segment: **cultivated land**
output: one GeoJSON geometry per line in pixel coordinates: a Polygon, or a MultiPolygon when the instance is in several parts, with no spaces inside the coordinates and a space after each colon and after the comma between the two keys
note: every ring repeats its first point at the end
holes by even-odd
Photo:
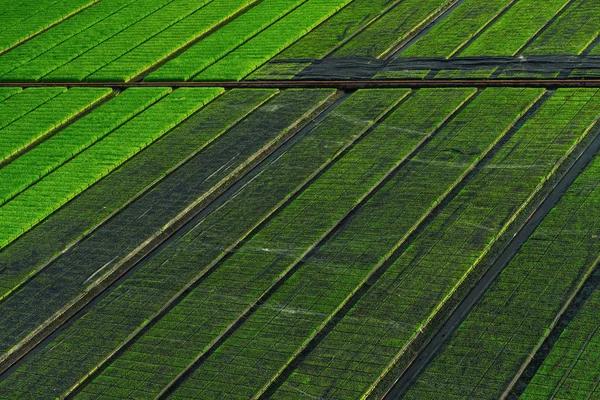
{"type": "Polygon", "coordinates": [[[599,334],[600,284],[600,125],[600,6],[594,0],[309,0],[0,0],[0,399],[481,399],[592,399],[600,396],[599,334]]]}

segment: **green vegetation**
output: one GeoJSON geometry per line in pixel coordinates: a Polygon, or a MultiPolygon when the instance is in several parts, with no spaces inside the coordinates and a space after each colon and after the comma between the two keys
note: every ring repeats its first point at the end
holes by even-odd
{"type": "Polygon", "coordinates": [[[104,0],[92,7],[90,7],[78,14],[73,16],[50,30],[42,33],[8,52],[0,56],[0,76],[4,75],[9,72],[71,38],[116,13],[123,8],[138,0],[104,0]]]}
{"type": "MultiPolygon", "coordinates": [[[[144,194],[105,222],[89,236],[28,280],[27,284],[0,304],[0,326],[5,334],[0,345],[5,349],[15,350],[23,337],[30,331],[46,324],[47,319],[69,306],[71,300],[100,284],[114,265],[137,251],[142,244],[166,229],[185,212],[196,205],[199,200],[223,187],[231,185],[240,174],[244,174],[261,152],[271,149],[282,141],[324,101],[334,92],[330,90],[291,90],[284,92],[246,118],[233,129],[196,156],[191,158],[144,194]],[[37,312],[30,313],[27,320],[21,320],[19,311],[25,303],[37,312]],[[274,109],[278,111],[278,119],[272,119],[274,109]],[[34,307],[43,300],[45,308],[34,307]]],[[[145,281],[150,287],[157,284],[159,291],[166,290],[168,281],[165,275],[161,280],[156,273],[145,281]]],[[[198,266],[186,262],[167,275],[176,278],[185,276],[184,268],[191,268],[196,274],[198,266]]],[[[144,299],[140,305],[149,306],[162,298],[143,288],[142,293],[150,296],[151,302],[144,299]]],[[[124,315],[132,315],[133,303],[128,303],[129,312],[116,316],[123,322],[124,315]]],[[[102,345],[97,350],[107,351],[102,345]]],[[[235,219],[229,224],[239,224],[235,219]]],[[[221,232],[212,235],[222,236],[221,232]]],[[[223,248],[218,247],[219,254],[223,248]]]]}
{"type": "Polygon", "coordinates": [[[187,50],[181,55],[170,61],[146,77],[144,81],[165,81],[169,80],[180,81],[188,80],[245,42],[306,1],[307,0],[264,0],[251,9],[187,50]]]}
{"type": "MultiPolygon", "coordinates": [[[[146,17],[170,2],[170,0],[137,0],[117,12],[74,35],[65,34],[68,38],[60,43],[56,43],[56,39],[61,37],[60,32],[54,33],[54,29],[44,34],[0,57],[0,73],[2,73],[2,80],[15,81],[36,81],[60,67],[90,50],[111,39],[115,41],[117,37],[125,31],[137,30],[136,25],[139,21],[144,21],[146,17]]],[[[93,6],[90,10],[97,8],[93,6]]],[[[84,16],[83,12],[80,17],[84,16]]]]}
{"type": "Polygon", "coordinates": [[[442,10],[446,4],[448,0],[406,0],[401,2],[366,29],[338,50],[334,52],[333,57],[362,57],[383,58],[396,46],[421,27],[429,20],[442,10]]]}
{"type": "MultiPolygon", "coordinates": [[[[595,218],[590,221],[590,214],[598,205],[597,196],[587,196],[585,192],[595,190],[597,175],[592,186],[584,179],[571,188],[528,240],[488,290],[438,356],[428,367],[408,394],[407,399],[432,399],[432,390],[444,392],[448,399],[462,398],[466,395],[475,398],[499,398],[526,359],[546,335],[561,307],[577,289],[578,285],[594,265],[598,254],[593,238],[595,218]]],[[[600,94],[597,89],[559,89],[539,111],[515,136],[521,133],[531,141],[531,146],[519,150],[515,164],[529,166],[524,170],[513,169],[514,185],[523,188],[534,188],[553,168],[551,163],[561,160],[570,149],[587,134],[595,122],[600,104],[600,94]]],[[[503,180],[482,176],[483,180],[502,183],[493,191],[480,187],[472,192],[497,198],[518,193],[503,180]]],[[[487,229],[490,225],[487,219],[496,218],[500,210],[496,208],[480,225],[487,229]]],[[[410,288],[412,283],[404,280],[403,284],[410,288]]],[[[444,274],[444,279],[450,279],[450,274],[444,274]]],[[[480,224],[478,220],[464,221],[480,224]]],[[[460,254],[465,255],[465,250],[462,246],[460,254]]],[[[436,238],[443,242],[445,237],[436,238]]]]}
{"type": "Polygon", "coordinates": [[[351,0],[309,0],[262,32],[246,42],[195,77],[195,81],[209,81],[240,80],[322,22],[347,4],[351,0]]]}
{"type": "Polygon", "coordinates": [[[467,43],[487,26],[494,18],[506,8],[511,6],[516,0],[466,0],[444,19],[426,34],[400,54],[401,57],[444,57],[448,58],[454,55],[461,50],[463,46],[467,43]]]}
{"type": "MultiPolygon", "coordinates": [[[[375,144],[369,135],[322,174],[307,188],[267,223],[204,281],[171,312],[110,366],[110,376],[120,375],[118,371],[133,365],[136,372],[112,381],[114,387],[107,394],[121,396],[132,389],[129,380],[139,381],[145,390],[155,395],[174,378],[181,368],[162,369],[149,376],[143,365],[156,362],[160,354],[144,351],[157,342],[164,342],[165,346],[159,357],[168,365],[182,362],[189,363],[208,344],[218,328],[235,320],[260,292],[257,288],[260,282],[268,283],[270,277],[312,248],[372,187],[422,139],[421,134],[406,141],[398,141],[395,153],[392,149],[380,158],[376,156],[375,144]],[[191,335],[195,336],[194,345],[186,344],[184,353],[173,359],[170,355],[191,335]],[[180,319],[198,305],[201,309],[182,325],[180,319]],[[257,266],[270,265],[263,278],[256,279],[257,266]],[[347,181],[339,177],[347,177],[351,181],[350,190],[341,184],[347,181]],[[250,289],[241,293],[236,291],[245,285],[250,289]],[[205,324],[210,320],[212,327],[208,333],[205,324]],[[145,386],[146,382],[151,384],[151,389],[145,386]],[[171,334],[176,326],[177,334],[171,334]]],[[[408,90],[365,90],[356,93],[346,100],[316,127],[311,136],[320,137],[328,142],[344,144],[350,139],[363,135],[373,123],[408,94],[408,90]]],[[[93,397],[106,390],[105,386],[92,384],[85,387],[84,393],[93,397]]],[[[196,251],[193,245],[177,256],[183,259],[196,251]]]]}
{"type": "MultiPolygon", "coordinates": [[[[598,351],[600,343],[597,318],[600,313],[600,291],[596,289],[558,339],[547,357],[526,388],[521,398],[525,400],[539,400],[553,398],[595,398],[599,396],[600,372],[597,367],[598,351]]],[[[597,229],[586,230],[591,224],[591,218],[582,216],[583,212],[592,213],[599,206],[600,192],[597,178],[599,171],[600,164],[598,160],[580,177],[580,181],[574,184],[583,191],[567,200],[572,204],[565,204],[564,207],[572,208],[570,218],[579,218],[580,224],[579,239],[583,239],[584,245],[592,243],[590,237],[597,229]],[[587,188],[583,188],[581,184],[585,180],[587,188]],[[582,206],[581,210],[575,210],[575,206],[582,206]]],[[[568,238],[572,242],[572,235],[565,234],[568,238]]],[[[563,240],[562,236],[557,236],[558,240],[563,240]]],[[[596,218],[593,223],[598,223],[596,218]]],[[[561,258],[565,254],[561,252],[561,258]]],[[[580,251],[583,255],[585,250],[580,251]]]]}
{"type": "MultiPolygon", "coordinates": [[[[0,226],[0,248],[5,246],[92,184],[104,176],[186,118],[221,92],[221,89],[179,89],[165,99],[149,109],[114,132],[96,145],[59,168],[0,208],[0,219],[9,222],[0,226]]],[[[91,98],[98,99],[98,94],[107,95],[111,90],[75,88],[64,94],[75,98],[64,101],[70,108],[64,107],[72,113],[70,102],[76,103],[77,111],[84,99],[89,105],[91,98]]],[[[7,141],[6,150],[1,153],[11,155],[9,151],[16,152],[14,137],[7,141]]],[[[40,126],[41,118],[54,115],[49,112],[45,112],[33,122],[36,127],[40,126]]],[[[61,116],[61,120],[51,119],[52,129],[66,118],[61,116]]],[[[0,136],[0,149],[4,149],[3,140],[0,136]]],[[[28,144],[23,141],[17,142],[22,147],[28,144]]],[[[24,129],[28,127],[24,122],[23,132],[30,134],[24,129]]],[[[30,135],[24,137],[31,141],[30,135]]],[[[36,131],[36,138],[40,135],[36,131]]]]}
{"type": "Polygon", "coordinates": [[[4,88],[0,88],[0,103],[14,95],[18,93],[23,89],[15,87],[14,88],[10,87],[6,87],[4,88]]]}
{"type": "MultiPolygon", "coordinates": [[[[76,88],[72,88],[41,105],[21,118],[0,129],[0,163],[6,162],[9,158],[42,140],[56,129],[65,124],[78,115],[84,112],[112,93],[111,89],[76,88]]],[[[0,247],[6,243],[0,237],[0,247]]],[[[7,181],[1,184],[6,185],[7,181]]]]}
{"type": "MultiPolygon", "coordinates": [[[[481,57],[504,56],[514,56],[521,53],[540,30],[544,28],[554,16],[564,10],[569,4],[569,0],[550,0],[541,5],[534,0],[521,0],[516,3],[491,26],[487,29],[474,41],[456,56],[461,57],[481,57]]],[[[490,77],[498,68],[482,68],[474,70],[465,70],[443,71],[435,76],[439,79],[456,78],[472,78],[485,79],[490,77]]]]}
{"type": "MultiPolygon", "coordinates": [[[[481,93],[432,138],[377,191],[367,202],[363,204],[331,239],[320,244],[313,253],[303,259],[294,273],[278,284],[277,290],[260,304],[252,314],[240,324],[239,328],[184,381],[177,393],[197,398],[234,395],[248,397],[262,393],[311,338],[327,322],[343,303],[380,263],[392,253],[463,178],[508,130],[516,117],[539,95],[539,90],[491,90],[481,93]]],[[[268,288],[263,286],[266,275],[283,274],[264,262],[238,263],[237,274],[247,271],[250,277],[261,276],[260,280],[255,278],[233,291],[231,282],[227,294],[241,299],[246,292],[261,293],[268,288]]],[[[449,94],[442,92],[435,103],[449,107],[444,113],[434,114],[428,130],[436,126],[445,115],[464,99],[464,92],[454,104],[448,104],[449,94]]],[[[190,304],[202,304],[204,309],[215,303],[209,287],[202,285],[197,288],[197,300],[190,299],[190,304]]],[[[223,305],[214,315],[220,315],[232,307],[223,305]]],[[[226,271],[223,264],[214,275],[226,271]]],[[[384,129],[383,137],[389,136],[384,129]]],[[[416,109],[422,109],[422,102],[416,109]]]]}
{"type": "MultiPolygon", "coordinates": [[[[310,132],[269,165],[225,204],[198,222],[197,227],[164,250],[160,256],[143,266],[74,325],[65,336],[61,335],[51,353],[42,352],[15,375],[16,380],[10,379],[3,383],[5,389],[15,394],[20,390],[60,394],[81,379],[136,328],[144,324],[174,295],[215,260],[221,257],[273,212],[277,210],[293,191],[299,190],[308,179],[328,165],[353,137],[342,130],[334,133],[342,137],[324,137],[319,130],[310,132]],[[31,385],[39,379],[39,374],[45,374],[44,384],[31,385]],[[51,370],[62,370],[60,375],[45,373],[51,370]],[[110,337],[105,336],[107,326],[112,326],[110,337]]],[[[217,155],[233,146],[232,154],[238,152],[248,139],[266,131],[296,124],[299,116],[317,106],[334,93],[328,90],[287,90],[257,110],[221,138],[224,143],[213,153],[217,155]],[[272,120],[273,110],[277,110],[278,120],[272,120]]],[[[223,164],[215,163],[206,175],[212,174],[223,164]]],[[[189,171],[202,170],[201,165],[189,165],[189,171]]],[[[114,226],[129,220],[130,215],[125,215],[121,221],[117,221],[114,226]]],[[[206,187],[211,188],[215,181],[209,181],[206,187]]],[[[185,175],[178,180],[179,184],[185,180],[185,175]]],[[[343,115],[339,115],[336,120],[342,119],[343,115]]],[[[89,252],[81,256],[89,257],[89,252]]]]}
{"type": "MultiPolygon", "coordinates": [[[[210,32],[220,24],[224,23],[234,15],[258,0],[219,0],[212,2],[185,19],[148,40],[101,69],[87,78],[88,81],[128,81],[139,75],[156,63],[163,60],[174,52],[205,34],[210,32]]],[[[192,66],[198,61],[191,59],[192,66]]],[[[216,32],[221,32],[221,28],[216,32]]],[[[236,31],[235,35],[240,34],[236,31]]]]}
{"type": "MultiPolygon", "coordinates": [[[[0,206],[14,196],[51,172],[64,163],[98,141],[124,123],[167,94],[170,89],[162,88],[132,88],[124,92],[95,110],[59,132],[33,149],[10,163],[0,170],[0,206]]],[[[63,106],[63,102],[59,96],[58,102],[63,106]]],[[[35,115],[36,123],[41,120],[35,115]]]]}
{"type": "Polygon", "coordinates": [[[200,152],[254,109],[276,94],[276,90],[232,90],[215,99],[202,110],[162,137],[156,142],[86,190],[51,215],[44,221],[0,252],[0,264],[6,266],[2,273],[0,298],[3,298],[24,283],[29,276],[39,270],[53,258],[97,228],[111,216],[152,188],[158,182],[185,162],[200,152]],[[223,113],[221,109],[229,109],[228,113],[223,113]]]}
{"type": "Polygon", "coordinates": [[[94,4],[96,0],[70,0],[67,2],[52,0],[39,0],[34,2],[28,2],[20,7],[0,16],[0,24],[4,29],[0,28],[0,54],[39,32],[81,10],[94,4]]]}
{"type": "Polygon", "coordinates": [[[30,88],[19,92],[15,95],[5,99],[4,101],[0,102],[0,129],[4,128],[13,122],[36,109],[62,93],[66,92],[66,88],[56,87],[58,88],[30,88]]]}
{"type": "Polygon", "coordinates": [[[472,43],[458,55],[462,57],[483,56],[508,56],[517,54],[523,47],[527,45],[529,40],[545,26],[552,18],[569,4],[569,0],[552,0],[546,1],[542,4],[534,0],[521,0],[508,10],[500,19],[487,29],[472,43]]]}
{"type": "MultiPolygon", "coordinates": [[[[162,32],[197,11],[201,11],[206,4],[212,0],[180,0],[169,2],[165,6],[166,0],[150,0],[150,3],[163,4],[164,6],[134,24],[128,23],[121,26],[122,31],[97,45],[97,40],[94,36],[87,40],[94,42],[95,46],[78,56],[70,62],[57,69],[54,62],[52,72],[44,76],[42,80],[47,81],[82,81],[92,74],[106,65],[132,50],[149,39],[162,32]]],[[[149,5],[149,9],[157,9],[157,5],[149,5]]],[[[126,15],[131,17],[131,13],[126,15]]]]}
{"type": "Polygon", "coordinates": [[[540,36],[522,51],[523,55],[540,55],[567,54],[580,55],[600,33],[600,3],[593,0],[575,0],[540,36]]]}

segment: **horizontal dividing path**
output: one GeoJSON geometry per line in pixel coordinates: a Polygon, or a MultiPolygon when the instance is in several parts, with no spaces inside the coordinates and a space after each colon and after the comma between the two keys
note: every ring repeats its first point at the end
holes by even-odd
{"type": "Polygon", "coordinates": [[[312,91],[285,91],[260,112],[254,112],[233,130],[224,135],[157,184],[156,186],[123,209],[70,251],[63,254],[30,279],[28,283],[0,303],[4,319],[0,324],[3,334],[0,346],[3,352],[0,369],[5,369],[92,299],[107,286],[133,266],[146,254],[166,240],[186,222],[199,212],[220,194],[296,133],[334,92],[316,90],[312,91]],[[22,308],[32,301],[45,306],[36,308],[37,312],[24,321],[19,316],[22,308]],[[279,119],[272,119],[272,106],[279,110],[279,119]]]}
{"type": "Polygon", "coordinates": [[[431,80],[411,79],[337,80],[277,80],[243,81],[200,81],[178,82],[163,81],[159,82],[28,82],[0,82],[0,87],[19,87],[23,88],[42,87],[105,87],[122,89],[132,87],[221,87],[226,89],[241,88],[274,88],[278,89],[295,88],[321,88],[345,90],[351,90],[375,88],[406,88],[411,89],[434,88],[471,87],[477,88],[496,87],[524,87],[553,89],[563,87],[581,87],[600,88],[600,79],[592,78],[566,78],[564,79],[439,79],[431,80]]]}
{"type": "Polygon", "coordinates": [[[593,158],[600,149],[600,131],[595,138],[585,147],[573,155],[570,165],[539,204],[527,217],[526,221],[501,252],[497,256],[486,272],[448,317],[432,339],[426,344],[415,359],[402,374],[397,381],[384,396],[393,399],[400,398],[408,389],[420,373],[433,358],[442,346],[450,337],[481,298],[504,268],[509,264],[522,246],[529,238],[593,158]]]}

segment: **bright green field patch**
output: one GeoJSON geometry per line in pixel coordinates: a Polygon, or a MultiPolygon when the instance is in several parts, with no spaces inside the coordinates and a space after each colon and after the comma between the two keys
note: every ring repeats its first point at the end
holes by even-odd
{"type": "Polygon", "coordinates": [[[0,162],[4,161],[44,138],[49,134],[79,114],[84,112],[98,102],[112,93],[112,89],[78,88],[72,88],[47,102],[26,115],[0,130],[0,162]]]}
{"type": "Polygon", "coordinates": [[[351,0],[310,0],[305,3],[267,29],[245,43],[195,77],[194,81],[236,81],[240,80],[305,34],[311,30],[347,4],[351,0]]]}
{"type": "Polygon", "coordinates": [[[159,99],[169,93],[169,88],[133,88],[127,90],[81,119],[70,125],[36,147],[13,161],[0,170],[0,205],[1,205],[36,181],[42,178],[68,160],[103,138],[103,137],[159,99]]]}
{"type": "Polygon", "coordinates": [[[63,87],[58,87],[54,88],[30,88],[19,92],[14,96],[9,97],[4,101],[0,102],[0,129],[1,129],[39,107],[53,98],[65,92],[67,89],[63,87]]]}
{"type": "Polygon", "coordinates": [[[178,90],[117,130],[89,150],[81,154],[68,163],[59,168],[0,208],[0,219],[8,222],[0,227],[0,246],[5,246],[92,184],[104,176],[193,113],[221,92],[221,89],[186,89],[178,90]]]}
{"type": "Polygon", "coordinates": [[[242,15],[202,40],[198,43],[145,78],[146,81],[165,81],[169,80],[182,81],[188,80],[233,50],[307,0],[265,0],[258,4],[242,15]]]}

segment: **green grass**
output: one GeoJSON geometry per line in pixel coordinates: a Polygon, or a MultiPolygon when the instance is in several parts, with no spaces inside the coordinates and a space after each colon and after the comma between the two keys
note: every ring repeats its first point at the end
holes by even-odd
{"type": "Polygon", "coordinates": [[[20,91],[14,95],[7,98],[4,101],[0,102],[0,129],[4,128],[13,122],[33,111],[66,91],[67,89],[63,87],[58,87],[54,88],[31,88],[20,91]]]}
{"type": "Polygon", "coordinates": [[[199,74],[192,80],[199,81],[208,81],[212,80],[221,81],[240,80],[317,26],[347,4],[351,0],[309,0],[261,33],[257,35],[199,74]]]}
{"type": "Polygon", "coordinates": [[[157,70],[146,77],[144,81],[165,81],[169,80],[182,81],[188,80],[257,34],[306,1],[307,0],[264,0],[234,20],[202,40],[174,59],[168,62],[157,70]]]}
{"type": "Polygon", "coordinates": [[[278,92],[274,90],[231,90],[210,103],[200,112],[195,114],[182,124],[169,132],[152,145],[131,159],[62,207],[33,229],[22,236],[0,252],[0,264],[5,266],[1,283],[0,298],[15,290],[27,280],[34,272],[38,271],[53,258],[94,230],[122,208],[153,188],[155,184],[186,161],[203,150],[249,113],[278,92]],[[222,108],[229,109],[228,113],[223,113],[222,108]]]}
{"type": "MultiPolygon", "coordinates": [[[[0,169],[0,206],[35,182],[42,178],[70,159],[83,151],[158,100],[170,92],[168,88],[133,88],[125,91],[82,118],[66,127],[44,142],[0,169]]],[[[60,97],[56,100],[60,101],[60,97]]]]}
{"type": "MultiPolygon", "coordinates": [[[[183,362],[189,363],[215,335],[216,324],[204,330],[206,321],[217,317],[220,325],[236,318],[242,310],[250,304],[258,291],[252,288],[247,295],[240,295],[228,308],[224,302],[232,302],[231,297],[223,295],[227,282],[237,288],[241,285],[253,286],[259,282],[247,280],[256,276],[252,272],[254,263],[262,266],[266,259],[271,261],[270,269],[277,271],[299,257],[325,234],[331,226],[353,207],[357,201],[422,139],[422,135],[414,135],[390,148],[387,153],[377,157],[377,141],[373,141],[369,135],[335,163],[330,168],[263,227],[229,259],[214,272],[202,286],[217,286],[214,296],[201,289],[186,297],[166,319],[162,320],[111,366],[111,370],[121,370],[126,365],[143,366],[138,361],[155,363],[159,354],[143,351],[158,341],[165,342],[165,348],[160,354],[166,364],[171,365],[183,360],[170,359],[169,354],[185,342],[185,338],[198,332],[193,344],[187,343],[183,362]],[[199,303],[204,311],[196,313],[182,326],[177,321],[199,303]],[[174,324],[180,328],[177,335],[164,336],[173,328],[174,324]],[[345,188],[346,183],[350,185],[351,190],[345,188]],[[231,282],[232,277],[236,277],[236,283],[231,282]],[[241,258],[245,265],[240,265],[241,258]]],[[[311,133],[311,137],[320,139],[311,143],[316,159],[324,160],[315,147],[321,141],[334,144],[326,153],[336,152],[340,146],[364,134],[371,125],[409,93],[409,90],[363,90],[352,95],[322,121],[311,133]]],[[[151,384],[154,396],[174,377],[181,368],[157,371],[150,377],[134,374],[124,375],[114,385],[112,393],[129,388],[132,381],[151,384]]],[[[84,388],[86,395],[97,396],[106,389],[93,383],[84,388]]],[[[179,255],[184,259],[196,251],[193,245],[179,255]]],[[[380,141],[386,139],[385,135],[381,135],[380,141]]]]}
{"type": "MultiPolygon", "coordinates": [[[[123,126],[88,151],[81,154],[14,198],[0,208],[0,218],[9,222],[0,228],[0,247],[5,246],[81,192],[179,123],[222,91],[219,89],[180,89],[123,126]]],[[[39,129],[47,115],[54,115],[47,111],[28,124],[24,122],[22,131],[28,134],[15,145],[14,136],[7,140],[6,148],[0,138],[1,155],[14,153],[18,145],[20,149],[31,141],[29,131],[25,129],[33,123],[39,129]]],[[[74,97],[81,95],[89,104],[90,96],[96,97],[99,92],[106,96],[111,90],[75,88],[64,94],[74,97]]],[[[54,127],[64,120],[63,116],[57,123],[55,118],[48,122],[54,127]]],[[[81,107],[81,99],[77,106],[81,107]]]]}
{"type": "Polygon", "coordinates": [[[135,27],[138,22],[145,26],[144,19],[156,11],[163,9],[165,5],[170,4],[172,0],[138,0],[106,18],[56,44],[56,38],[61,38],[60,31],[62,24],[25,44],[0,57],[0,71],[2,80],[15,81],[36,81],[89,51],[110,40],[115,41],[126,31],[137,31],[135,27]]]}
{"type": "MultiPolygon", "coordinates": [[[[551,212],[487,291],[434,361],[429,365],[406,397],[410,399],[428,398],[433,388],[441,390],[451,398],[498,398],[538,343],[543,339],[560,309],[598,255],[593,245],[578,245],[597,222],[589,219],[592,211],[597,208],[597,200],[584,194],[590,187],[584,183],[576,183],[559,202],[559,206],[551,212]]],[[[517,192],[520,199],[542,182],[554,168],[552,164],[557,162],[585,136],[595,121],[600,100],[597,89],[559,89],[527,124],[515,135],[515,139],[527,138],[531,143],[526,147],[521,145],[512,164],[530,166],[520,171],[507,165],[505,174],[512,178],[480,177],[499,184],[496,188],[486,190],[484,184],[473,188],[473,192],[490,198],[515,197],[517,192]]],[[[515,206],[504,211],[497,207],[482,220],[464,220],[486,227],[493,227],[490,222],[514,214],[515,206]]],[[[469,247],[448,243],[464,255],[469,247]]],[[[465,273],[454,264],[452,270],[457,269],[457,277],[465,273]]],[[[444,279],[451,279],[451,275],[445,272],[444,279]]],[[[512,147],[507,147],[503,152],[510,152],[512,147]]],[[[438,234],[436,240],[445,241],[438,234]]],[[[410,287],[411,281],[403,281],[410,287]]]]}
{"type": "Polygon", "coordinates": [[[360,57],[383,58],[398,44],[405,40],[409,35],[417,30],[440,11],[441,11],[447,2],[447,0],[406,0],[401,2],[366,29],[338,50],[334,52],[333,57],[360,57]]]}
{"type": "Polygon", "coordinates": [[[0,163],[5,162],[11,157],[25,150],[29,147],[41,141],[58,128],[66,124],[75,117],[89,109],[112,93],[112,89],[88,88],[72,88],[48,101],[0,130],[0,163]]]}
{"type": "MultiPolygon", "coordinates": [[[[383,259],[407,237],[410,233],[480,159],[507,131],[516,113],[520,113],[537,91],[491,90],[482,93],[433,137],[409,162],[401,167],[330,239],[320,245],[278,289],[212,354],[199,367],[181,386],[182,390],[196,390],[196,397],[207,397],[211,391],[217,391],[224,396],[236,395],[250,397],[264,391],[277,376],[356,288],[383,259]]],[[[243,284],[234,292],[229,281],[227,295],[237,298],[263,292],[267,273],[274,281],[281,272],[265,262],[257,263],[247,255],[230,274],[247,276],[252,282],[243,284]]],[[[465,91],[450,103],[448,92],[442,92],[441,96],[432,95],[434,103],[444,107],[427,122],[422,121],[425,132],[430,131],[465,98],[465,91]]],[[[199,298],[195,303],[203,310],[216,301],[205,295],[213,290],[201,284],[197,289],[199,298]]],[[[411,113],[398,112],[397,119],[389,123],[387,130],[398,125],[398,119],[410,125],[411,113]]],[[[433,101],[425,96],[411,105],[420,110],[433,101]]],[[[214,315],[222,315],[232,307],[222,306],[214,315]]],[[[391,134],[383,127],[380,134],[385,138],[391,134]]],[[[238,250],[235,256],[243,257],[238,250]]]]}
{"type": "Polygon", "coordinates": [[[444,57],[448,58],[454,55],[472,38],[484,29],[490,21],[500,13],[506,7],[510,6],[516,0],[466,0],[461,4],[426,34],[415,42],[399,55],[402,57],[444,57]]]}
{"type": "Polygon", "coordinates": [[[97,24],[101,24],[105,19],[109,18],[131,3],[138,0],[104,0],[92,7],[88,8],[64,21],[50,30],[42,33],[8,52],[0,56],[0,76],[4,75],[82,32],[97,24]]]}
{"type": "MultiPolygon", "coordinates": [[[[70,301],[106,278],[107,266],[120,261],[134,251],[151,236],[160,232],[182,213],[194,205],[197,201],[218,188],[233,184],[240,168],[250,164],[257,153],[269,148],[289,136],[289,131],[300,125],[333,94],[333,90],[286,90],[258,109],[230,130],[156,184],[142,196],[137,198],[79,243],[34,276],[18,291],[0,304],[0,326],[4,334],[1,340],[12,350],[14,345],[31,330],[45,324],[48,318],[67,307],[70,301]],[[19,309],[26,304],[38,304],[43,299],[45,307],[36,309],[25,322],[19,309]],[[277,119],[273,119],[273,110],[277,110],[277,119]]],[[[125,330],[129,326],[123,318],[126,314],[133,319],[143,317],[143,313],[134,312],[134,304],[144,307],[161,306],[161,298],[169,295],[168,287],[177,290],[176,281],[198,272],[198,264],[185,262],[175,266],[175,270],[163,271],[159,268],[141,282],[134,278],[130,282],[143,285],[143,290],[131,290],[131,295],[141,295],[140,304],[126,296],[128,312],[118,311],[116,318],[123,323],[121,327],[125,330]]],[[[47,393],[63,390],[82,377],[75,375],[82,371],[69,364],[70,372],[63,374],[59,381],[48,381],[48,386],[54,389],[47,393]],[[67,377],[76,378],[70,384],[67,377]]],[[[239,225],[248,209],[235,209],[243,212],[227,222],[226,226],[239,225]]],[[[95,354],[106,355],[107,347],[94,345],[95,354]]],[[[217,236],[218,241],[224,236],[221,230],[211,231],[209,237],[217,236]]],[[[208,246],[219,253],[224,250],[217,242],[216,247],[208,246]]],[[[92,343],[90,333],[86,331],[86,345],[92,343]]],[[[264,192],[261,187],[259,200],[265,201],[264,192]]],[[[58,357],[58,349],[53,349],[51,357],[58,357]]],[[[295,163],[291,165],[293,173],[298,169],[295,163]]],[[[94,319],[92,323],[99,323],[102,319],[94,319]]],[[[103,328],[96,331],[103,336],[103,328]]],[[[38,390],[43,391],[48,388],[40,386],[38,390]]],[[[85,365],[79,361],[80,368],[85,365]]],[[[111,297],[111,304],[116,305],[111,297]]]]}
{"type": "MultiPolygon", "coordinates": [[[[60,345],[52,350],[47,357],[43,352],[17,374],[17,380],[8,382],[4,387],[11,392],[19,390],[32,390],[32,382],[38,381],[35,375],[48,370],[47,365],[52,365],[51,369],[66,368],[61,375],[46,376],[46,385],[35,386],[39,393],[62,393],[84,376],[139,325],[149,318],[174,294],[184,286],[213,260],[221,255],[278,207],[287,196],[313,174],[329,163],[331,159],[346,144],[345,140],[337,141],[314,133],[304,137],[270,165],[248,185],[244,187],[224,205],[199,222],[199,227],[180,239],[179,245],[169,246],[160,257],[143,266],[104,300],[56,343],[60,345]],[[196,247],[192,252],[188,251],[181,258],[175,255],[192,244],[196,247]],[[110,338],[104,336],[106,326],[114,326],[110,338]],[[73,363],[63,361],[74,357],[80,361],[73,363]],[[73,352],[73,342],[79,350],[73,352]],[[97,346],[102,341],[105,345],[97,346]],[[299,158],[305,162],[298,163],[299,158]]],[[[269,129],[278,129],[295,124],[298,117],[317,106],[332,95],[332,90],[287,90],[258,109],[222,137],[222,147],[234,147],[234,154],[239,150],[244,138],[260,136],[269,129]],[[274,108],[278,110],[278,121],[271,120],[274,108]]],[[[191,171],[202,169],[202,164],[188,165],[191,171]]],[[[206,174],[212,174],[223,164],[215,164],[206,174]]],[[[216,147],[215,154],[222,154],[224,148],[216,147]]],[[[115,223],[127,222],[130,215],[125,215],[123,220],[115,223]]],[[[206,150],[199,159],[210,157],[206,150]]],[[[213,185],[215,181],[208,181],[207,189],[213,185]]],[[[81,256],[89,257],[89,251],[81,256]]],[[[212,111],[218,113],[218,107],[212,111]]]]}
{"type": "MultiPolygon", "coordinates": [[[[211,31],[240,11],[256,2],[258,0],[219,0],[210,3],[198,11],[143,43],[99,70],[87,78],[88,81],[128,81],[139,75],[156,63],[165,59],[177,50],[211,31]]],[[[195,66],[198,61],[195,57],[186,61],[195,66]]],[[[247,28],[252,28],[246,19],[244,23],[247,28]]],[[[241,36],[239,31],[232,34],[237,38],[241,36]]],[[[280,6],[276,4],[274,8],[278,10],[280,6]]],[[[219,29],[213,34],[217,34],[223,29],[219,29]]]]}
{"type": "MultiPolygon", "coordinates": [[[[52,71],[43,77],[42,81],[83,81],[89,76],[103,67],[127,53],[146,41],[206,6],[212,0],[180,0],[171,2],[134,24],[129,23],[121,25],[122,31],[99,44],[94,36],[88,38],[84,44],[91,42],[96,45],[58,69],[52,59],[47,61],[52,64],[52,71]]],[[[160,0],[158,4],[165,4],[164,0],[160,0]]]]}
{"type": "Polygon", "coordinates": [[[66,2],[60,1],[48,1],[40,0],[14,10],[14,16],[5,14],[0,17],[0,26],[6,27],[0,31],[0,53],[16,45],[50,26],[63,20],[73,14],[94,4],[95,0],[71,0],[66,2]]]}

